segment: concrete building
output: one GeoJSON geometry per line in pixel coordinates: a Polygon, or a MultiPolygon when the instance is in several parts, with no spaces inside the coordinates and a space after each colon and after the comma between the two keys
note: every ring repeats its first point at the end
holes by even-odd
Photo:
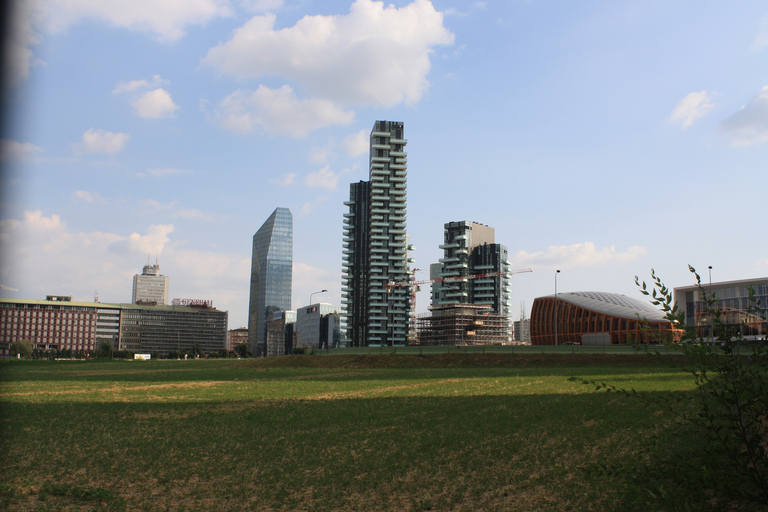
{"type": "Polygon", "coordinates": [[[369,180],[351,184],[349,201],[345,202],[349,212],[344,214],[343,275],[342,296],[342,344],[350,346],[388,345],[405,344],[408,340],[410,303],[408,287],[387,288],[388,282],[401,282],[408,279],[408,267],[406,225],[406,197],[407,155],[404,150],[407,142],[404,138],[403,122],[376,121],[370,135],[369,180]]]}
{"type": "Polygon", "coordinates": [[[338,308],[334,304],[319,303],[296,309],[296,343],[299,348],[334,348],[338,346],[340,341],[340,316],[338,308]]]}
{"type": "Polygon", "coordinates": [[[417,317],[418,345],[494,345],[507,344],[509,340],[509,325],[507,317],[493,312],[486,306],[454,303],[447,305],[430,307],[430,313],[417,317]]]}
{"type": "Polygon", "coordinates": [[[513,322],[513,339],[514,341],[526,344],[531,344],[530,323],[530,319],[521,319],[513,322]]]}
{"type": "Polygon", "coordinates": [[[243,328],[230,329],[228,333],[227,344],[227,350],[233,350],[236,346],[244,343],[248,345],[248,329],[245,327],[241,327],[243,328]]]}
{"type": "Polygon", "coordinates": [[[249,340],[250,348],[254,356],[259,357],[267,354],[267,323],[276,312],[291,310],[292,276],[292,238],[293,232],[291,211],[286,208],[276,208],[270,216],[253,237],[249,308],[249,340]]]}
{"type": "Polygon", "coordinates": [[[132,303],[137,304],[142,303],[150,305],[165,305],[169,304],[169,277],[160,274],[160,267],[157,263],[154,265],[145,264],[141,275],[137,274],[133,277],[132,303]]]}
{"type": "Polygon", "coordinates": [[[296,339],[295,329],[296,319],[296,311],[279,311],[274,313],[267,323],[267,333],[266,356],[270,357],[275,356],[288,355],[292,354],[296,339]]]}
{"type": "Polygon", "coordinates": [[[75,353],[88,354],[100,349],[102,340],[108,342],[115,350],[154,353],[162,357],[173,351],[190,351],[197,345],[205,354],[225,350],[227,331],[227,312],[210,307],[186,306],[154,306],[138,304],[113,304],[74,301],[50,296],[45,300],[14,299],[0,298],[0,354],[9,356],[11,344],[23,340],[29,340],[37,349],[61,351],[67,349],[75,353]]]}
{"type": "Polygon", "coordinates": [[[634,343],[655,343],[680,339],[681,331],[673,326],[660,311],[645,302],[619,294],[602,292],[572,292],[536,298],[533,303],[530,321],[531,327],[531,341],[533,345],[558,345],[565,344],[604,345],[634,343]]]}
{"type": "Polygon", "coordinates": [[[685,324],[694,328],[700,338],[718,337],[722,332],[713,332],[714,318],[706,310],[704,294],[714,298],[716,307],[720,309],[720,320],[730,336],[742,336],[748,339],[765,339],[768,332],[768,278],[760,278],[710,283],[702,283],[701,288],[695,285],[691,286],[677,287],[673,289],[673,299],[679,310],[685,311],[685,324]],[[760,302],[760,306],[749,301],[750,286],[754,291],[754,299],[760,302]]]}

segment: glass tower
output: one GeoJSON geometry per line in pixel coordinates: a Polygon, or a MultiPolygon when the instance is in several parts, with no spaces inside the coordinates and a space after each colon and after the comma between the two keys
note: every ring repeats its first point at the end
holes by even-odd
{"type": "Polygon", "coordinates": [[[272,318],[275,312],[291,310],[292,272],[292,214],[288,208],[277,208],[255,234],[253,240],[249,309],[249,345],[254,356],[266,356],[267,326],[268,320],[272,318]]]}
{"type": "Polygon", "coordinates": [[[385,345],[404,344],[408,342],[409,317],[410,307],[408,286],[388,287],[389,282],[408,281],[408,269],[406,227],[406,197],[407,155],[404,150],[407,142],[404,138],[403,122],[376,121],[370,135],[369,181],[350,185],[350,200],[345,203],[349,209],[344,221],[344,270],[342,296],[344,333],[342,342],[351,346],[385,345]]]}

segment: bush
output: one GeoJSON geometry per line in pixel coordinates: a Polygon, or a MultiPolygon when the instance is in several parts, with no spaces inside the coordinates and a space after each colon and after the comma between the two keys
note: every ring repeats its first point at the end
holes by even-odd
{"type": "MultiPolygon", "coordinates": [[[[681,343],[665,343],[674,355],[666,356],[671,364],[690,374],[696,385],[693,395],[687,398],[670,395],[655,401],[635,392],[592,381],[585,381],[600,390],[621,392],[640,399],[671,413],[675,419],[671,424],[670,431],[656,438],[660,444],[650,448],[648,463],[632,467],[602,467],[603,471],[627,474],[636,500],[656,502],[664,508],[690,510],[718,509],[733,510],[765,510],[768,505],[768,354],[764,344],[749,343],[741,335],[747,329],[729,329],[723,320],[718,301],[701,284],[700,277],[690,265],[711,322],[716,342],[700,339],[693,328],[685,325],[685,315],[672,301],[672,293],[652,271],[653,281],[650,292],[646,283],[634,278],[642,294],[650,297],[652,304],[660,307],[668,319],[685,331],[681,343]]],[[[750,306],[746,316],[762,314],[761,305],[755,298],[754,290],[750,290],[750,306]]],[[[639,347],[658,358],[663,356],[645,347],[639,347]]]]}

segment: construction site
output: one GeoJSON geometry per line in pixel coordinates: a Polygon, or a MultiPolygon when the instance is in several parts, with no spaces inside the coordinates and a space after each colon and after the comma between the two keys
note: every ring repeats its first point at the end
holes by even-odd
{"type": "Polygon", "coordinates": [[[509,321],[506,316],[496,314],[486,306],[469,304],[452,304],[430,308],[430,312],[416,317],[417,344],[425,346],[440,345],[496,345],[509,343],[510,337],[509,321]]]}

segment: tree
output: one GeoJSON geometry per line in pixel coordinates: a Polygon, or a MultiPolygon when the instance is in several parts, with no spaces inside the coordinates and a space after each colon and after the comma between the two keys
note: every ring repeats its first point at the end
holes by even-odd
{"type": "Polygon", "coordinates": [[[241,343],[234,346],[234,350],[240,358],[248,358],[252,356],[252,353],[247,343],[241,343]]]}
{"type": "Polygon", "coordinates": [[[32,341],[28,339],[21,339],[14,342],[11,346],[11,353],[15,355],[18,354],[23,358],[27,358],[31,356],[35,347],[33,345],[32,341]]]}

